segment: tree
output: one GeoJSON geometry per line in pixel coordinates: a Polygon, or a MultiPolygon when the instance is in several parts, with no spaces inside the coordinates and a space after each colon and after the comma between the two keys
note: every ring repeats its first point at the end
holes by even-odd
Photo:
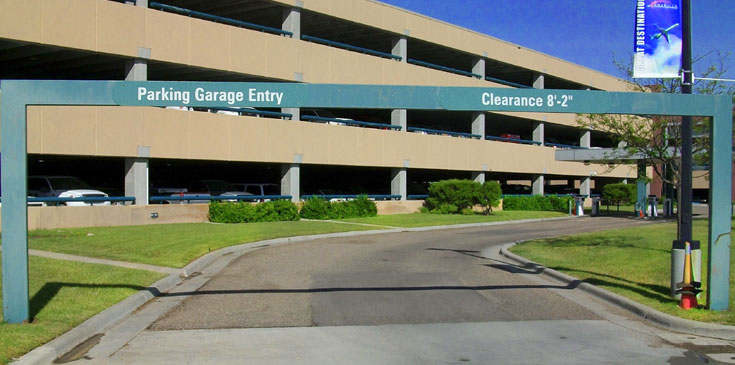
{"type": "MultiPolygon", "coordinates": [[[[624,148],[629,156],[637,155],[642,156],[646,164],[653,167],[655,173],[662,181],[679,187],[681,134],[679,117],[659,116],[654,117],[623,115],[584,114],[578,116],[577,121],[582,128],[607,132],[619,147],[624,148]]],[[[694,94],[731,94],[735,102],[735,86],[722,81],[705,79],[722,79],[727,72],[726,63],[732,54],[714,51],[695,58],[693,62],[696,78],[692,88],[694,94]],[[708,63],[706,67],[700,66],[708,63]]],[[[623,74],[629,83],[631,92],[644,92],[681,93],[681,79],[632,79],[632,62],[613,60],[614,64],[623,74]]],[[[703,118],[693,118],[693,151],[694,165],[707,166],[709,162],[709,121],[703,118]]],[[[614,165],[620,162],[610,159],[609,164],[614,165]]],[[[709,173],[704,170],[699,176],[709,173]]],[[[735,125],[735,114],[732,121],[735,125]]]]}

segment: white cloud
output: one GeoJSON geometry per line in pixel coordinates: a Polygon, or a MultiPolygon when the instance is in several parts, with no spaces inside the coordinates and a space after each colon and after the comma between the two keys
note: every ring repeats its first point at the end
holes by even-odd
{"type": "Polygon", "coordinates": [[[639,70],[636,66],[636,70],[641,72],[635,76],[640,77],[678,77],[680,72],[681,64],[681,55],[682,43],[681,39],[673,35],[669,35],[669,42],[663,37],[659,38],[656,42],[653,54],[649,55],[647,53],[643,59],[643,67],[639,70]]]}

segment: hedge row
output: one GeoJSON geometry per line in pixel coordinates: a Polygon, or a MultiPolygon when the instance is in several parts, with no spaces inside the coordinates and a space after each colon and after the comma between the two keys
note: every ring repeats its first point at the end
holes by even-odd
{"type": "Polygon", "coordinates": [[[288,200],[278,200],[267,202],[259,203],[255,205],[247,202],[222,202],[212,201],[209,206],[209,217],[210,221],[218,223],[237,223],[287,221],[294,221],[299,220],[298,208],[295,204],[288,200]]]}
{"type": "Polygon", "coordinates": [[[310,219],[335,219],[377,216],[377,205],[365,196],[361,196],[353,200],[344,202],[331,202],[315,197],[305,201],[300,212],[296,204],[288,200],[281,200],[259,203],[255,205],[245,202],[222,202],[212,201],[209,206],[209,221],[219,223],[240,223],[286,221],[295,221],[301,218],[310,219]]]}
{"type": "Polygon", "coordinates": [[[550,196],[532,195],[530,196],[508,196],[503,198],[503,210],[515,210],[538,211],[554,211],[567,212],[569,209],[569,204],[575,200],[572,196],[550,196]]]}
{"type": "Polygon", "coordinates": [[[306,200],[303,205],[300,214],[302,218],[309,219],[336,219],[377,216],[377,206],[373,201],[369,200],[367,196],[358,196],[356,199],[342,202],[330,202],[322,198],[314,197],[306,200]]]}

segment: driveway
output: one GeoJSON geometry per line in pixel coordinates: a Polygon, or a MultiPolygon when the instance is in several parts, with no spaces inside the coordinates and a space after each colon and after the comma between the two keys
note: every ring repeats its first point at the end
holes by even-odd
{"type": "Polygon", "coordinates": [[[587,298],[570,285],[551,281],[517,266],[495,254],[499,246],[507,242],[647,224],[639,220],[607,217],[571,219],[454,229],[379,234],[344,238],[328,238],[261,249],[244,254],[210,277],[197,290],[179,290],[162,296],[158,301],[177,300],[177,304],[150,324],[147,329],[105,356],[93,350],[85,361],[111,363],[474,363],[661,363],[681,361],[688,363],[704,361],[703,354],[671,345],[687,341],[681,335],[671,334],[648,327],[609,306],[587,298]]]}

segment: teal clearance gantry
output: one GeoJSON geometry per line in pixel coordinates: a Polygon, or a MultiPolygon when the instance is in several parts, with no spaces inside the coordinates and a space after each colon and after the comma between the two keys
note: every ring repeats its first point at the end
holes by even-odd
{"type": "Polygon", "coordinates": [[[2,287],[4,319],[10,323],[20,323],[29,320],[27,202],[27,150],[26,111],[28,106],[37,105],[189,106],[194,107],[262,107],[283,108],[294,107],[451,110],[462,111],[503,111],[692,116],[711,117],[711,155],[708,284],[708,306],[714,310],[727,310],[729,302],[729,269],[731,233],[730,222],[732,143],[732,99],[728,96],[695,95],[532,89],[508,89],[488,88],[275,83],[157,82],[108,81],[45,81],[3,80],[0,107],[2,150],[2,287]]]}

